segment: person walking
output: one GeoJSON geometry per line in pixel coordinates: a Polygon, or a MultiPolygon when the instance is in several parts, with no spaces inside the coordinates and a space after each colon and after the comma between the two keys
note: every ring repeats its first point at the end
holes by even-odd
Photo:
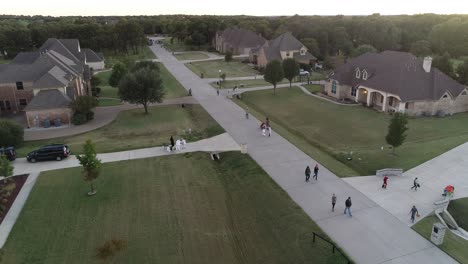
{"type": "Polygon", "coordinates": [[[411,217],[411,222],[414,223],[415,217],[416,216],[420,217],[419,216],[419,214],[417,209],[414,204],[410,211],[411,217]]]}
{"type": "Polygon", "coordinates": [[[347,197],[349,198],[345,201],[345,207],[344,214],[346,214],[347,210],[349,215],[351,217],[352,217],[351,206],[352,206],[351,197],[347,197]]]}
{"type": "Polygon", "coordinates": [[[384,175],[382,188],[386,189],[387,188],[387,184],[388,178],[389,177],[385,176],[384,175]]]}
{"type": "Polygon", "coordinates": [[[271,137],[271,135],[272,131],[271,126],[269,126],[267,127],[268,131],[268,136],[271,137]]]}
{"type": "Polygon", "coordinates": [[[170,140],[171,146],[171,150],[174,150],[174,147],[175,143],[172,135],[171,134],[170,140]]]}
{"type": "Polygon", "coordinates": [[[245,115],[246,119],[249,119],[249,108],[247,108],[245,112],[245,115]]]}
{"type": "Polygon", "coordinates": [[[421,186],[420,185],[417,177],[416,177],[413,182],[413,186],[410,188],[413,189],[416,191],[417,191],[417,188],[421,186]]]}
{"type": "Polygon", "coordinates": [[[268,117],[266,117],[266,122],[265,122],[267,127],[270,127],[270,121],[268,117]]]}
{"type": "Polygon", "coordinates": [[[220,91],[218,87],[217,92],[218,97],[220,95],[220,91]]]}
{"type": "Polygon", "coordinates": [[[319,168],[317,163],[314,168],[314,174],[313,179],[314,177],[316,181],[317,180],[319,168]]]}
{"type": "Polygon", "coordinates": [[[332,203],[332,212],[334,212],[334,208],[337,200],[337,198],[335,194],[336,193],[333,193],[331,201],[332,203]]]}
{"type": "Polygon", "coordinates": [[[308,182],[311,174],[311,171],[309,166],[307,166],[305,170],[305,181],[308,182]]]}

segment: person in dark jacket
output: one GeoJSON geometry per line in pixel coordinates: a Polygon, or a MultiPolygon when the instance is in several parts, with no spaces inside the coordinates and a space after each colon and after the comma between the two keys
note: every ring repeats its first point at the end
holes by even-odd
{"type": "Polygon", "coordinates": [[[170,138],[171,148],[171,150],[174,150],[175,143],[172,135],[170,138]]]}
{"type": "Polygon", "coordinates": [[[418,178],[416,177],[413,182],[413,187],[411,187],[412,190],[414,188],[415,191],[417,191],[417,188],[421,186],[420,185],[418,181],[418,178]]]}
{"type": "Polygon", "coordinates": [[[314,174],[313,179],[314,177],[316,181],[317,180],[319,168],[317,163],[314,168],[314,174]]]}
{"type": "Polygon", "coordinates": [[[413,222],[414,224],[415,216],[419,216],[419,214],[417,209],[414,204],[410,211],[411,217],[412,224],[413,222]]]}
{"type": "Polygon", "coordinates": [[[335,194],[336,193],[333,193],[331,201],[332,203],[332,212],[334,212],[334,208],[337,200],[337,198],[335,194]]]}
{"type": "Polygon", "coordinates": [[[349,215],[351,217],[352,217],[351,206],[352,206],[351,197],[347,197],[349,198],[345,201],[345,207],[344,214],[346,214],[347,210],[349,215]]]}
{"type": "Polygon", "coordinates": [[[308,183],[311,173],[311,171],[309,166],[307,166],[305,170],[306,183],[307,181],[308,183]]]}

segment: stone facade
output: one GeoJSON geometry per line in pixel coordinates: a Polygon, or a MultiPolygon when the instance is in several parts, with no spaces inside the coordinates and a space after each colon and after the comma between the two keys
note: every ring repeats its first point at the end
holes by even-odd
{"type": "Polygon", "coordinates": [[[34,96],[32,87],[32,82],[23,82],[23,90],[18,90],[16,84],[17,83],[0,83],[0,113],[16,113],[22,111],[25,107],[32,99],[34,96]]]}
{"type": "Polygon", "coordinates": [[[26,112],[26,116],[28,127],[42,127],[45,120],[49,120],[51,122],[55,122],[53,121],[59,118],[62,125],[70,124],[72,115],[72,110],[68,108],[60,108],[58,109],[50,109],[34,111],[30,111],[26,112]]]}

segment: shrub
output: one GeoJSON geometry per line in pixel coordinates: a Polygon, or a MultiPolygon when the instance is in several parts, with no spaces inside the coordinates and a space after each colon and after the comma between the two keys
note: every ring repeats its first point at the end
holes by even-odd
{"type": "Polygon", "coordinates": [[[0,119],[0,146],[11,146],[18,147],[22,145],[24,140],[24,132],[23,127],[22,127],[18,124],[12,121],[4,119],[0,119]]]}
{"type": "Polygon", "coordinates": [[[96,257],[102,260],[106,260],[113,256],[125,248],[127,244],[126,241],[114,238],[109,241],[107,241],[101,246],[97,247],[97,252],[96,257]]]}
{"type": "Polygon", "coordinates": [[[91,109],[92,109],[98,105],[98,100],[95,98],[91,96],[78,96],[75,100],[70,103],[70,108],[75,112],[83,113],[87,113],[91,111],[91,109]]]}
{"type": "Polygon", "coordinates": [[[225,55],[225,61],[228,62],[232,61],[233,59],[233,53],[231,51],[227,51],[225,55]]]}
{"type": "Polygon", "coordinates": [[[89,122],[89,120],[93,120],[94,118],[94,112],[90,111],[91,112],[86,113],[86,118],[89,122]]]}
{"type": "Polygon", "coordinates": [[[79,125],[83,124],[87,122],[87,115],[82,113],[77,112],[73,115],[72,119],[72,123],[75,125],[79,125]]]}

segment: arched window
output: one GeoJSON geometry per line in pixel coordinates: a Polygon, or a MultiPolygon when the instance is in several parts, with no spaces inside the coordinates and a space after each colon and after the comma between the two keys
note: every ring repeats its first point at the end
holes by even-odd
{"type": "Polygon", "coordinates": [[[364,70],[362,74],[362,78],[363,80],[367,80],[368,76],[368,74],[366,70],[364,70]]]}
{"type": "Polygon", "coordinates": [[[360,68],[356,68],[355,73],[355,77],[358,79],[360,79],[361,75],[361,73],[359,69],[360,68]]]}
{"type": "Polygon", "coordinates": [[[331,92],[334,94],[336,94],[336,81],[333,81],[332,84],[331,92]]]}

